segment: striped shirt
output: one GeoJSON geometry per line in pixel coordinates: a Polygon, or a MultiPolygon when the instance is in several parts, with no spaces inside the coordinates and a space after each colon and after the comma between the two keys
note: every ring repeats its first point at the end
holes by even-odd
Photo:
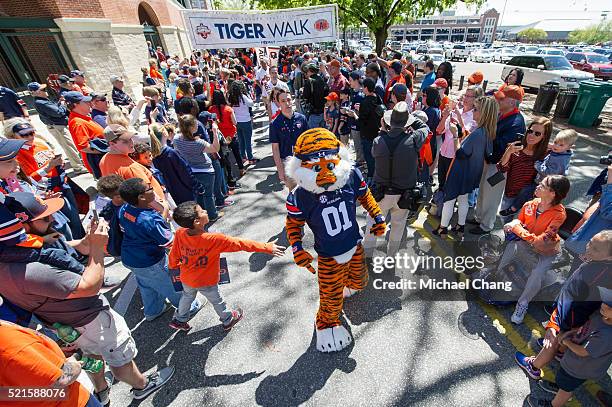
{"type": "Polygon", "coordinates": [[[506,177],[505,196],[511,198],[517,196],[521,189],[534,182],[537,172],[534,166],[535,162],[534,156],[525,154],[522,150],[517,154],[512,154],[507,164],[505,165],[501,165],[501,160],[497,165],[499,170],[506,173],[506,177]]]}
{"type": "Polygon", "coordinates": [[[175,149],[187,162],[191,168],[193,172],[198,172],[213,173],[214,171],[210,157],[204,151],[209,144],[209,143],[202,139],[188,140],[179,135],[173,141],[175,149]]]}

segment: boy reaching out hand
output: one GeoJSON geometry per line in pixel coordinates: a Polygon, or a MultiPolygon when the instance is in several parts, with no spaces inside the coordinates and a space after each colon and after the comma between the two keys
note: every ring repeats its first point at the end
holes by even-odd
{"type": "Polygon", "coordinates": [[[177,314],[170,323],[170,327],[179,330],[188,331],[192,328],[188,323],[190,306],[199,291],[209,300],[223,325],[224,330],[228,331],[243,318],[243,311],[239,307],[233,310],[229,310],[219,291],[220,267],[220,254],[226,252],[235,252],[240,251],[269,253],[276,257],[282,256],[286,248],[277,245],[273,242],[263,243],[247,239],[231,237],[218,233],[209,233],[204,230],[209,221],[208,214],[195,202],[190,201],[179,204],[173,214],[173,219],[181,228],[176,231],[173,245],[169,255],[169,269],[180,269],[180,277],[183,287],[183,291],[177,314]]]}

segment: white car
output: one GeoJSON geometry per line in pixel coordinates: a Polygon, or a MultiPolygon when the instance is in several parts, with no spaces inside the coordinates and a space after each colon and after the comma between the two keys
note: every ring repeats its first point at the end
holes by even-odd
{"type": "Polygon", "coordinates": [[[477,49],[473,51],[470,55],[470,60],[474,62],[491,62],[493,57],[493,52],[488,49],[484,49],[480,48],[482,49],[477,49]]]}
{"type": "Polygon", "coordinates": [[[416,70],[424,71],[424,68],[427,61],[431,59],[434,64],[434,72],[442,62],[445,62],[445,57],[441,54],[432,54],[430,55],[421,55],[414,59],[413,59],[416,70]]]}
{"type": "Polygon", "coordinates": [[[536,55],[555,55],[564,56],[565,52],[557,48],[540,48],[536,51],[536,55]]]}
{"type": "Polygon", "coordinates": [[[540,48],[536,46],[530,46],[526,45],[528,46],[520,46],[516,48],[517,52],[527,54],[536,54],[537,52],[540,48]]]}
{"type": "Polygon", "coordinates": [[[575,88],[579,86],[579,82],[594,79],[594,74],[574,69],[567,59],[563,56],[553,55],[529,55],[525,54],[513,57],[502,70],[501,78],[504,80],[512,69],[519,66],[524,72],[524,76],[522,82],[522,86],[526,88],[533,88],[537,89],[540,85],[545,84],[550,81],[555,81],[559,83],[560,88],[575,88]]]}
{"type": "Polygon", "coordinates": [[[497,50],[493,56],[493,62],[507,63],[509,61],[518,54],[517,53],[513,48],[502,48],[498,50],[497,50]]]}

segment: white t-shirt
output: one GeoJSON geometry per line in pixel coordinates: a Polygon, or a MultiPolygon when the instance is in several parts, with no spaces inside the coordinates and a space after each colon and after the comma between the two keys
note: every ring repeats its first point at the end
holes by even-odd
{"type": "Polygon", "coordinates": [[[269,74],[269,68],[264,69],[263,67],[258,67],[255,74],[255,80],[259,83],[261,83],[266,75],[269,74]]]}
{"type": "Polygon", "coordinates": [[[279,88],[289,92],[289,88],[286,82],[282,82],[279,78],[275,84],[273,84],[271,80],[264,82],[262,92],[262,96],[267,97],[269,96],[274,88],[279,88]]]}

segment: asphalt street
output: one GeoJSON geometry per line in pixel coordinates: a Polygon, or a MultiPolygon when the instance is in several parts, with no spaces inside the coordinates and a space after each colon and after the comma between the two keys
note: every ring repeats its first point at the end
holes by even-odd
{"type": "MultiPolygon", "coordinates": [[[[246,316],[230,333],[224,333],[211,306],[204,307],[189,323],[194,327],[188,334],[168,328],[172,314],[168,313],[152,323],[144,321],[141,302],[135,283],[121,263],[107,258],[107,273],[124,277],[124,283],[105,294],[116,310],[124,315],[138,346],[137,364],[143,372],[170,365],[177,369],[167,386],[141,402],[132,401],[126,384],[114,384],[111,394],[112,406],[299,406],[522,406],[531,391],[544,398],[550,398],[516,366],[513,356],[517,349],[531,353],[538,350],[535,340],[544,334],[539,323],[547,318],[539,305],[533,304],[525,324],[513,327],[509,322],[513,309],[487,307],[471,293],[458,292],[427,295],[411,290],[377,290],[370,284],[365,291],[345,302],[343,322],[354,338],[354,343],[342,352],[323,354],[315,349],[314,319],[318,303],[317,277],[296,266],[288,249],[284,257],[274,259],[264,254],[237,253],[227,254],[231,283],[222,286],[221,291],[229,305],[243,307],[246,316]]],[[[255,155],[262,160],[241,179],[242,186],[233,197],[237,201],[210,230],[265,242],[278,239],[279,244],[286,244],[284,225],[286,190],[279,184],[267,139],[267,120],[260,112],[256,116],[254,140],[255,155]]],[[[585,207],[587,200],[584,193],[601,168],[598,157],[606,152],[604,146],[581,138],[578,142],[570,173],[572,191],[568,201],[571,206],[585,207]]],[[[439,221],[423,211],[408,224],[403,251],[413,256],[427,253],[441,255],[457,253],[456,241],[441,242],[430,234],[439,221]]],[[[571,406],[599,406],[593,395],[600,387],[612,391],[612,383],[609,376],[578,391],[571,406]]],[[[459,64],[455,75],[470,74],[476,65],[489,77],[499,77],[501,64],[459,64]]],[[[412,278],[408,272],[388,271],[376,275],[370,268],[370,280],[398,281],[402,278],[412,278]]],[[[314,255],[312,233],[306,228],[303,246],[314,255]]],[[[451,270],[434,275],[436,279],[458,279],[451,270]]],[[[76,180],[83,186],[93,186],[92,177],[85,175],[76,180]]],[[[358,207],[359,220],[363,230],[366,218],[358,207]]],[[[378,255],[383,255],[384,245],[380,240],[378,255]]]]}

